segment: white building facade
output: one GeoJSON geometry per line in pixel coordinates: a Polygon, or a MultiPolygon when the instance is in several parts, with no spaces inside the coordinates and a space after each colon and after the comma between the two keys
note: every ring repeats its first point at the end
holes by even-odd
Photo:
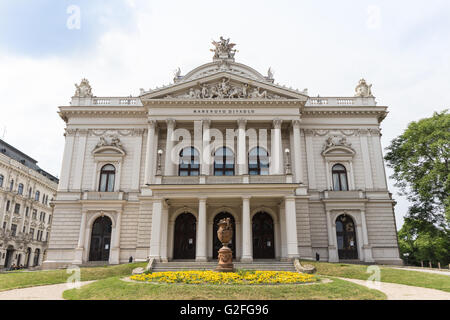
{"type": "Polygon", "coordinates": [[[230,217],[235,229],[231,246],[236,260],[246,262],[260,259],[289,260],[294,258],[317,259],[334,262],[351,260],[372,263],[400,264],[394,213],[394,202],[388,190],[380,140],[380,124],[387,114],[387,107],[377,105],[370,86],[363,79],[359,82],[354,97],[309,97],[306,90],[301,92],[275,84],[271,69],[266,77],[248,66],[235,62],[233,44],[222,38],[215,45],[213,61],[200,66],[183,76],[178,69],[172,85],[147,91],[141,90],[139,97],[95,97],[87,80],[83,79],[69,105],[60,107],[59,114],[66,123],[66,139],[60,180],[55,205],[52,232],[45,266],[49,268],[72,264],[83,264],[93,261],[107,261],[112,264],[129,262],[130,257],[139,262],[152,258],[160,261],[193,260],[201,262],[216,259],[219,245],[216,235],[218,219],[230,217]]]}
{"type": "Polygon", "coordinates": [[[51,226],[53,209],[50,204],[56,195],[58,179],[37,166],[37,161],[28,156],[2,140],[0,140],[0,269],[9,269],[13,266],[28,268],[41,266],[46,253],[51,226]]]}

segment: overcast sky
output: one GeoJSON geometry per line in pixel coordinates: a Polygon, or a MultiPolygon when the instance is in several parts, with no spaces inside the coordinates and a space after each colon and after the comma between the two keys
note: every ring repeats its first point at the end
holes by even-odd
{"type": "MultiPolygon", "coordinates": [[[[75,90],[74,83],[87,76],[92,86],[94,95],[103,96],[139,95],[139,88],[147,89],[171,83],[174,69],[180,67],[183,74],[201,64],[212,61],[211,41],[222,35],[237,43],[236,61],[246,64],[265,74],[270,66],[275,72],[275,82],[300,89],[308,88],[310,96],[352,96],[358,80],[363,77],[371,84],[379,105],[389,105],[389,114],[382,124],[382,145],[386,148],[392,139],[402,133],[408,123],[429,116],[450,106],[450,0],[408,1],[324,1],[228,1],[60,0],[1,0],[0,5],[0,137],[37,160],[40,167],[59,176],[64,145],[64,123],[57,114],[57,106],[68,104],[75,90]]],[[[397,228],[401,226],[409,202],[400,197],[390,180],[390,188],[398,202],[396,208],[397,228]]]]}

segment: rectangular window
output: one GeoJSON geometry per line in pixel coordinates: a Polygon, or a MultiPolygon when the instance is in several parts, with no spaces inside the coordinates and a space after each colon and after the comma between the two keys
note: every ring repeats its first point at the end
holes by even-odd
{"type": "Polygon", "coordinates": [[[26,227],[24,225],[22,233],[23,231],[24,235],[26,231],[26,227]]]}
{"type": "Polygon", "coordinates": [[[48,220],[48,224],[51,224],[52,216],[53,215],[49,215],[48,220]]]}
{"type": "Polygon", "coordinates": [[[47,232],[46,235],[46,241],[50,240],[49,239],[49,232],[47,232]]]}
{"type": "Polygon", "coordinates": [[[20,204],[16,203],[15,205],[14,212],[15,214],[19,214],[20,210],[20,204]]]}
{"type": "Polygon", "coordinates": [[[29,232],[31,236],[32,240],[34,237],[34,230],[35,232],[34,228],[30,228],[30,232],[29,232]]]}
{"type": "Polygon", "coordinates": [[[9,211],[10,209],[10,201],[8,200],[6,204],[6,211],[9,211]]]}
{"type": "Polygon", "coordinates": [[[30,216],[29,215],[29,207],[26,207],[25,214],[26,217],[30,216]]]}
{"type": "Polygon", "coordinates": [[[32,217],[33,219],[37,219],[37,210],[35,209],[33,209],[32,217]]]}
{"type": "Polygon", "coordinates": [[[3,225],[3,229],[6,229],[7,223],[8,222],[4,222],[3,225]]]}
{"type": "Polygon", "coordinates": [[[14,236],[16,235],[17,227],[17,225],[13,224],[11,226],[11,235],[14,236]]]}

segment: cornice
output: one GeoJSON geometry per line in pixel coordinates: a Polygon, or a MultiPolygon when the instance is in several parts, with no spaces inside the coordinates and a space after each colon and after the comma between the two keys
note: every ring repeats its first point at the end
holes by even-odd
{"type": "Polygon", "coordinates": [[[284,105],[291,106],[296,106],[300,107],[304,106],[305,102],[300,100],[294,99],[286,100],[288,99],[266,99],[225,99],[221,100],[215,99],[190,99],[192,100],[184,99],[153,99],[149,100],[144,100],[143,102],[144,106],[153,106],[158,105],[163,106],[167,105],[188,106],[221,106],[228,105],[233,106],[246,105],[244,106],[253,105],[264,105],[271,106],[275,105],[280,106],[284,105]]]}

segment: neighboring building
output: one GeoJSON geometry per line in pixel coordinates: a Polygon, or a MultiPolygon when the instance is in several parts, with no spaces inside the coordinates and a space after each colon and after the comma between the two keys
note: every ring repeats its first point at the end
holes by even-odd
{"type": "Polygon", "coordinates": [[[4,268],[8,269],[12,265],[27,267],[33,267],[41,265],[46,252],[51,227],[53,210],[50,204],[56,194],[58,179],[43,170],[37,166],[37,161],[28,156],[2,140],[0,140],[0,269],[4,268]]]}
{"type": "Polygon", "coordinates": [[[234,45],[222,38],[215,45],[213,62],[202,65],[182,76],[180,70],[176,72],[173,84],[141,93],[139,97],[95,97],[86,78],[77,87],[70,105],[60,107],[59,114],[66,123],[66,138],[62,168],[55,204],[53,230],[45,264],[48,268],[92,261],[108,261],[112,264],[128,262],[130,257],[142,262],[150,257],[159,260],[193,259],[200,261],[216,259],[219,244],[216,238],[217,223],[220,218],[230,217],[235,228],[235,236],[231,244],[236,260],[271,259],[289,260],[298,257],[314,260],[318,252],[321,260],[334,262],[351,260],[372,263],[400,264],[394,213],[395,202],[388,191],[380,139],[380,124],[387,114],[387,107],[377,105],[368,84],[361,79],[353,97],[309,97],[306,90],[300,92],[274,83],[271,69],[265,77],[252,68],[234,61],[234,45]]]}

